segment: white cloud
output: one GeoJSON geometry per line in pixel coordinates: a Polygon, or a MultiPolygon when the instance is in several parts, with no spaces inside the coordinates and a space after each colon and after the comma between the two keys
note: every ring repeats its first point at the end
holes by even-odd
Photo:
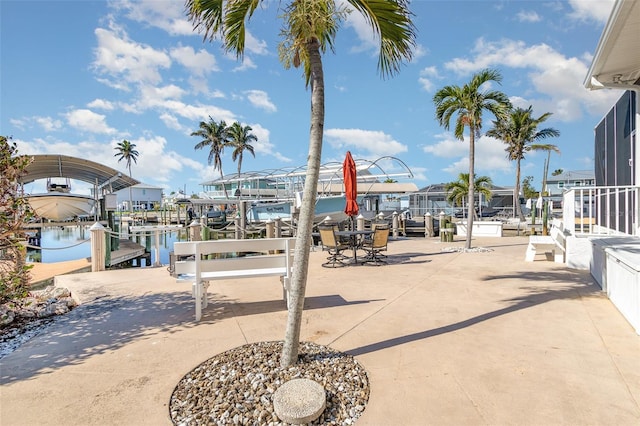
{"type": "Polygon", "coordinates": [[[168,0],[118,0],[110,2],[110,6],[116,9],[120,9],[125,10],[128,18],[132,20],[163,29],[173,35],[189,35],[194,33],[192,24],[188,21],[184,11],[184,2],[168,0]]]}
{"type": "Polygon", "coordinates": [[[358,129],[327,129],[324,134],[327,141],[333,148],[344,150],[352,149],[365,153],[362,157],[369,158],[377,158],[385,156],[396,156],[401,153],[409,151],[407,146],[393,139],[393,137],[381,131],[374,131],[358,129]]]}
{"type": "MultiPolygon", "coordinates": [[[[475,147],[475,172],[479,175],[487,175],[495,179],[496,176],[513,173],[513,164],[507,159],[504,144],[490,137],[483,136],[476,140],[475,147]]],[[[462,141],[457,139],[450,133],[435,135],[439,141],[434,144],[424,146],[423,151],[427,154],[446,159],[452,159],[452,162],[443,162],[443,166],[441,170],[448,172],[454,177],[461,173],[468,173],[469,163],[469,145],[467,137],[462,141]]]]}
{"type": "Polygon", "coordinates": [[[252,143],[257,158],[259,154],[272,156],[282,162],[289,163],[293,160],[276,150],[276,145],[270,142],[270,131],[259,124],[250,124],[253,134],[255,134],[258,140],[252,143]]]}
{"type": "Polygon", "coordinates": [[[418,81],[422,87],[425,91],[429,92],[433,91],[434,87],[433,79],[439,78],[439,75],[436,66],[431,66],[425,68],[420,71],[420,76],[418,81]]]}
{"type": "Polygon", "coordinates": [[[95,113],[87,109],[77,109],[66,114],[66,118],[69,125],[79,130],[93,133],[106,134],[112,134],[117,133],[115,129],[107,125],[105,116],[100,114],[95,113]]]}
{"type": "Polygon", "coordinates": [[[600,0],[596,1],[590,0],[569,0],[569,3],[573,9],[573,11],[570,15],[572,18],[583,21],[595,20],[596,22],[603,23],[607,21],[612,9],[615,0],[600,0]]]}
{"type": "Polygon", "coordinates": [[[108,111],[111,111],[115,109],[115,107],[113,103],[109,101],[102,99],[95,99],[87,104],[87,107],[96,109],[100,109],[108,111]]]}
{"type": "Polygon", "coordinates": [[[518,21],[522,22],[526,22],[533,23],[538,22],[542,19],[541,18],[535,11],[527,11],[523,10],[519,12],[518,12],[516,16],[518,21]]]}
{"type": "Polygon", "coordinates": [[[277,107],[270,100],[267,92],[260,90],[249,90],[244,92],[247,96],[247,98],[252,105],[256,107],[264,110],[268,112],[277,112],[277,107]]]}
{"type": "Polygon", "coordinates": [[[43,128],[46,132],[50,132],[55,131],[61,129],[63,124],[60,120],[54,119],[50,117],[34,117],[35,122],[43,128]]]}
{"type": "MultiPolygon", "coordinates": [[[[249,56],[245,55],[242,60],[241,64],[233,69],[234,72],[243,71],[250,69],[256,69],[257,67],[250,57],[249,56]]],[[[235,60],[235,55],[233,59],[235,60]]]]}
{"type": "Polygon", "coordinates": [[[596,115],[602,115],[612,104],[619,95],[610,91],[601,91],[591,92],[584,88],[582,82],[588,70],[588,65],[582,58],[566,57],[546,44],[528,45],[521,41],[505,39],[495,42],[488,42],[480,38],[473,47],[473,58],[457,58],[445,64],[445,68],[464,76],[485,68],[506,67],[525,70],[521,77],[526,77],[533,88],[541,97],[529,100],[525,103],[534,106],[534,110],[554,112],[554,119],[565,121],[573,121],[580,118],[584,111],[596,115]]]}
{"type": "Polygon", "coordinates": [[[260,55],[267,55],[268,53],[267,43],[265,41],[256,39],[251,33],[248,29],[245,34],[245,51],[260,55]]]}
{"type": "Polygon", "coordinates": [[[111,81],[111,87],[122,87],[122,80],[131,83],[142,83],[159,84],[162,80],[159,70],[169,68],[171,64],[171,59],[165,52],[157,50],[149,46],[130,41],[125,33],[112,24],[112,31],[101,28],[95,30],[98,46],[94,49],[95,59],[92,65],[98,74],[105,76],[111,81]]]}
{"type": "Polygon", "coordinates": [[[170,56],[196,76],[201,77],[213,71],[219,71],[219,67],[217,65],[215,57],[204,49],[199,50],[197,54],[191,46],[180,46],[170,50],[170,56]]]}

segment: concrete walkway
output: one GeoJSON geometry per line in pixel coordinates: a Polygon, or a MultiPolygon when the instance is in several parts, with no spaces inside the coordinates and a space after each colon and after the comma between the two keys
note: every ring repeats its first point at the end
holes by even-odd
{"type": "MultiPolygon", "coordinates": [[[[474,239],[474,245],[492,249],[482,253],[442,252],[443,248],[463,245],[463,241],[442,244],[436,239],[402,239],[389,243],[390,264],[382,267],[358,266],[330,270],[319,266],[327,254],[312,251],[301,338],[353,354],[367,369],[371,385],[370,401],[357,425],[640,425],[640,338],[592,280],[588,272],[571,270],[550,261],[524,262],[526,238],[474,239]]],[[[69,288],[86,303],[1,361],[0,425],[169,425],[168,401],[175,385],[190,370],[213,355],[250,342],[283,339],[286,315],[278,280],[274,277],[213,283],[211,302],[200,323],[194,323],[194,307],[187,284],[177,284],[164,268],[146,268],[57,276],[57,285],[69,288]]]]}

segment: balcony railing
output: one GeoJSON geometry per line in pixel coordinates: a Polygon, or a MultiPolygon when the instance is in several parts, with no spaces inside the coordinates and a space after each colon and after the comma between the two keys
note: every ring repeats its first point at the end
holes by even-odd
{"type": "Polygon", "coordinates": [[[640,197],[640,186],[599,186],[595,187],[572,188],[563,194],[563,221],[567,230],[572,230],[577,235],[640,235],[639,225],[640,209],[639,203],[640,197]]]}

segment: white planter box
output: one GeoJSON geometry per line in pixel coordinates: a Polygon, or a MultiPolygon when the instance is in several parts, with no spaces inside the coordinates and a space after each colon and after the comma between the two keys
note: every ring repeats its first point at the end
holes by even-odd
{"type": "Polygon", "coordinates": [[[615,306],[628,321],[638,334],[640,334],[640,239],[632,238],[611,237],[592,239],[593,251],[590,271],[592,275],[615,306]]]}
{"type": "MultiPolygon", "coordinates": [[[[481,237],[503,237],[503,226],[502,222],[498,221],[474,221],[473,223],[472,236],[481,237]]],[[[467,236],[467,221],[456,222],[456,232],[458,236],[467,236]]]]}

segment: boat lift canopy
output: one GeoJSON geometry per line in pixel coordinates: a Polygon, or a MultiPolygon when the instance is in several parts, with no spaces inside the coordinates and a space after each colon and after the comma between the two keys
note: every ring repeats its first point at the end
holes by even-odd
{"type": "Polygon", "coordinates": [[[61,155],[32,155],[33,160],[26,169],[26,174],[18,181],[23,184],[28,184],[37,180],[56,177],[73,179],[83,181],[95,185],[99,192],[111,193],[140,183],[141,182],[128,176],[108,166],[85,159],[61,155]]]}

